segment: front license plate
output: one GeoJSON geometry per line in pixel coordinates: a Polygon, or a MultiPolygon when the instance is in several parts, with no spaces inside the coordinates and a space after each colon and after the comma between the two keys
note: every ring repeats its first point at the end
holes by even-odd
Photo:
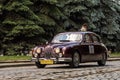
{"type": "Polygon", "coordinates": [[[43,64],[53,64],[53,60],[40,60],[40,63],[43,64]]]}

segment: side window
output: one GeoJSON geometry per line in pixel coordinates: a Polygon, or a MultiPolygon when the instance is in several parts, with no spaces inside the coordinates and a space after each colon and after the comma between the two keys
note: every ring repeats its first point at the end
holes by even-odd
{"type": "Polygon", "coordinates": [[[88,43],[92,42],[91,38],[89,34],[86,34],[85,37],[85,42],[89,42],[88,43]]]}
{"type": "Polygon", "coordinates": [[[92,36],[93,40],[94,43],[100,42],[99,37],[98,37],[94,35],[92,36]]]}

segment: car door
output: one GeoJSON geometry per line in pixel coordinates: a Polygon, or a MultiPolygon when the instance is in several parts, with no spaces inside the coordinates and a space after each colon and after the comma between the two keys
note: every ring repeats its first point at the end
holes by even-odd
{"type": "Polygon", "coordinates": [[[90,38],[88,34],[85,34],[83,38],[83,40],[81,44],[81,49],[83,50],[81,50],[83,55],[85,55],[89,54],[89,50],[90,38]]]}
{"type": "Polygon", "coordinates": [[[86,33],[88,34],[85,34],[83,38],[84,38],[82,44],[81,43],[82,53],[82,60],[83,62],[87,61],[91,61],[92,60],[91,56],[93,56],[90,54],[94,54],[94,48],[92,39],[90,33],[86,33]]]}
{"type": "Polygon", "coordinates": [[[88,48],[88,54],[94,54],[94,47],[93,42],[91,36],[91,34],[86,34],[85,37],[85,44],[88,44],[86,45],[88,48]]]}
{"type": "Polygon", "coordinates": [[[99,54],[101,54],[101,50],[102,51],[100,47],[101,47],[100,40],[100,39],[97,35],[93,34],[92,33],[92,38],[94,47],[94,51],[96,55],[99,54]]]}

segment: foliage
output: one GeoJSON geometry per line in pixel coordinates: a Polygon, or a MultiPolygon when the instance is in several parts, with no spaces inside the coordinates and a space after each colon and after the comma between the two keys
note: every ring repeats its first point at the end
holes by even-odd
{"type": "Polygon", "coordinates": [[[54,35],[60,32],[67,31],[74,31],[78,30],[83,23],[87,23],[89,26],[89,30],[98,33],[102,38],[105,44],[110,47],[111,46],[118,51],[120,51],[117,47],[118,45],[116,44],[120,43],[120,4],[116,3],[116,1],[112,0],[0,0],[0,18],[1,16],[0,23],[0,46],[1,50],[5,53],[10,54],[14,53],[17,54],[15,50],[24,50],[25,47],[29,49],[33,47],[37,44],[43,43],[47,41],[52,39],[54,35]]]}
{"type": "Polygon", "coordinates": [[[120,57],[120,53],[116,52],[113,53],[112,54],[111,52],[110,57],[116,57],[116,58],[120,57]]]}

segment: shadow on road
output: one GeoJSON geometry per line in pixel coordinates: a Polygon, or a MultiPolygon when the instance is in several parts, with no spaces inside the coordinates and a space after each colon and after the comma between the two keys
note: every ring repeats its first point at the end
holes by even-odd
{"type": "Polygon", "coordinates": [[[68,65],[61,65],[57,66],[59,65],[55,66],[57,65],[52,66],[48,66],[44,68],[46,69],[75,69],[84,68],[88,68],[101,67],[107,67],[112,65],[99,66],[94,64],[95,65],[91,64],[81,64],[83,65],[78,65],[80,66],[76,68],[72,68],[68,65]]]}

